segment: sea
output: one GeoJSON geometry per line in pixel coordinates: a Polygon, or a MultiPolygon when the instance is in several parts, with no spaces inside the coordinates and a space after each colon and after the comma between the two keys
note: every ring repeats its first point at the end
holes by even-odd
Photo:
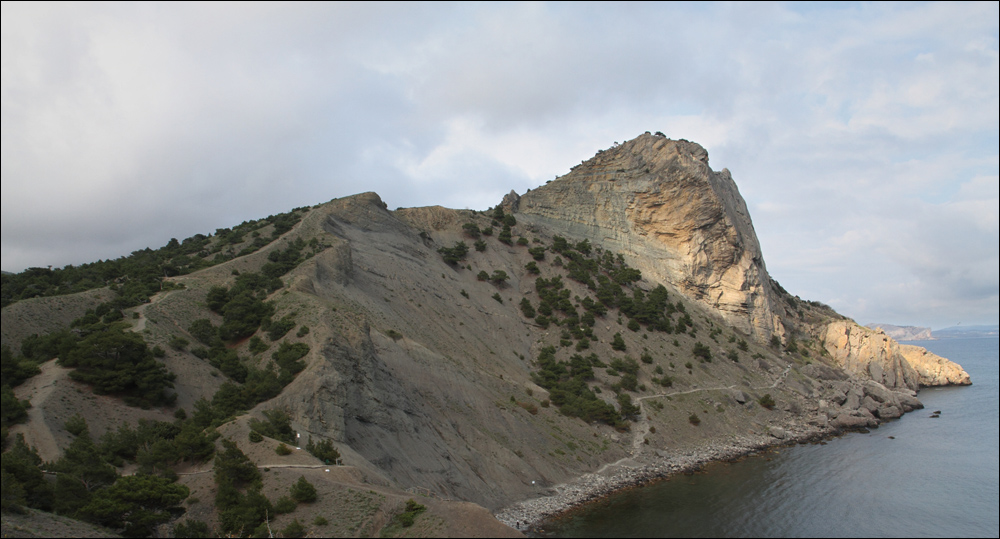
{"type": "Polygon", "coordinates": [[[850,433],[819,444],[780,448],[734,463],[713,463],[694,475],[682,475],[607,497],[542,525],[541,535],[548,537],[999,537],[1000,485],[998,478],[998,425],[1000,394],[998,387],[998,338],[978,338],[912,342],[962,365],[972,378],[973,386],[922,389],[918,397],[926,407],[864,433],[850,433]]]}

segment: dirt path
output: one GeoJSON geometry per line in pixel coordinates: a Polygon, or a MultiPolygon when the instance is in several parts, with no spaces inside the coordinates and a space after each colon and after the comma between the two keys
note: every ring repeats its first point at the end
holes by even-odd
{"type": "Polygon", "coordinates": [[[45,416],[44,405],[56,389],[57,385],[68,382],[71,369],[62,367],[56,364],[57,359],[53,359],[39,365],[41,372],[28,380],[14,390],[16,397],[21,400],[29,400],[31,407],[28,411],[28,420],[25,424],[16,425],[10,429],[11,434],[22,433],[25,437],[26,442],[37,449],[40,457],[45,461],[55,460],[60,456],[60,450],[45,416]]]}
{"type": "Polygon", "coordinates": [[[136,333],[142,333],[146,325],[146,313],[147,307],[158,303],[178,290],[174,289],[164,292],[159,292],[151,297],[149,302],[139,306],[133,311],[139,315],[139,319],[131,330],[136,333]]]}
{"type": "MultiPolygon", "coordinates": [[[[644,445],[645,438],[649,432],[649,421],[648,416],[643,406],[642,401],[649,399],[691,394],[704,391],[719,391],[736,389],[737,385],[733,384],[728,386],[724,386],[707,388],[702,388],[651,395],[636,398],[636,402],[640,410],[640,418],[634,427],[635,434],[633,435],[631,456],[612,464],[605,465],[596,473],[599,473],[608,467],[617,465],[623,461],[639,456],[642,452],[644,445]]],[[[784,381],[791,369],[790,364],[779,377],[769,386],[757,386],[748,388],[752,390],[769,389],[774,389],[784,381]]]]}

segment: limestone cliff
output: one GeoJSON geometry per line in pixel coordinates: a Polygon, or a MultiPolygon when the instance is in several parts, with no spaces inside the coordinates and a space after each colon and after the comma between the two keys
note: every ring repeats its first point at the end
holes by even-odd
{"type": "Polygon", "coordinates": [[[899,344],[880,329],[875,330],[858,325],[850,321],[838,321],[828,324],[823,339],[824,347],[843,369],[857,376],[873,380],[891,388],[908,388],[916,391],[919,387],[948,385],[971,385],[970,376],[958,365],[917,346],[899,344]]]}
{"type": "Polygon", "coordinates": [[[577,237],[593,238],[608,248],[625,254],[652,281],[669,283],[688,296],[721,315],[726,321],[763,342],[775,334],[784,335],[782,323],[774,308],[775,296],[746,206],[728,170],[714,171],[708,165],[708,153],[696,143],[646,134],[598,154],[560,178],[522,196],[516,205],[519,218],[577,237]]]}
{"type": "Polygon", "coordinates": [[[913,366],[919,377],[920,386],[970,385],[971,381],[969,374],[959,365],[947,359],[932,353],[919,346],[899,344],[900,351],[906,360],[913,366]]]}

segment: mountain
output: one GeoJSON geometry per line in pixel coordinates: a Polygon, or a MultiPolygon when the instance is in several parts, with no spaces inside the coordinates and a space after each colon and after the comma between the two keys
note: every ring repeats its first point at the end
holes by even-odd
{"type": "Polygon", "coordinates": [[[933,339],[931,328],[912,326],[899,326],[888,324],[871,323],[865,326],[876,331],[880,329],[894,340],[900,341],[929,340],[933,339]]]}
{"type": "MultiPolygon", "coordinates": [[[[320,535],[378,533],[407,517],[425,535],[512,533],[489,515],[515,528],[596,494],[704,462],[757,450],[775,443],[826,436],[843,429],[872,427],[921,406],[915,395],[920,386],[969,383],[968,374],[946,359],[905,350],[885,333],[860,326],[820,303],[799,300],[769,277],[745,203],[728,171],[714,172],[701,145],[648,134],[602,151],[558,179],[520,196],[512,192],[488,212],[429,207],[389,210],[376,193],[363,193],[141,253],[147,270],[144,291],[125,293],[136,279],[118,277],[111,287],[52,297],[27,297],[43,289],[5,280],[3,323],[3,344],[19,350],[40,323],[49,332],[78,315],[77,334],[101,330],[100,316],[141,336],[175,378],[161,403],[148,409],[134,408],[80,376],[81,367],[47,361],[13,391],[18,399],[31,400],[26,422],[9,427],[52,462],[78,439],[65,425],[75,413],[85,418],[93,438],[140,420],[177,421],[195,434],[230,440],[265,473],[261,493],[287,488],[301,473],[316,485],[323,508],[357,521],[349,528],[315,528],[320,535]],[[306,450],[276,457],[281,438],[332,442],[343,462],[330,470],[306,450]],[[419,492],[426,512],[406,512],[403,501],[419,492]]],[[[173,465],[180,483],[201,494],[187,504],[187,515],[217,528],[228,526],[226,506],[214,506],[213,461],[192,458],[173,465]]],[[[275,526],[320,516],[318,506],[305,504],[268,522],[275,526]]]]}

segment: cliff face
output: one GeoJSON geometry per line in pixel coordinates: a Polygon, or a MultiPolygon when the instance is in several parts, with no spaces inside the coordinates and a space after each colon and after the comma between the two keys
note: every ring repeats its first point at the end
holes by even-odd
{"type": "Polygon", "coordinates": [[[901,344],[898,349],[909,364],[913,366],[919,378],[920,386],[971,385],[971,379],[968,373],[959,365],[947,359],[932,353],[919,346],[901,344]]]}
{"type": "Polygon", "coordinates": [[[873,380],[889,388],[908,388],[915,391],[920,387],[950,385],[971,385],[970,376],[957,364],[917,346],[899,344],[880,329],[873,330],[848,321],[838,321],[828,324],[823,340],[825,348],[841,367],[856,376],[873,380]]]}
{"type": "Polygon", "coordinates": [[[575,237],[599,238],[600,243],[635,260],[634,265],[653,281],[671,283],[679,291],[722,316],[727,321],[762,342],[784,331],[780,317],[774,312],[774,294],[747,208],[728,170],[717,172],[709,168],[707,152],[698,144],[646,134],[598,154],[555,181],[523,195],[516,204],[519,217],[575,237]]]}

